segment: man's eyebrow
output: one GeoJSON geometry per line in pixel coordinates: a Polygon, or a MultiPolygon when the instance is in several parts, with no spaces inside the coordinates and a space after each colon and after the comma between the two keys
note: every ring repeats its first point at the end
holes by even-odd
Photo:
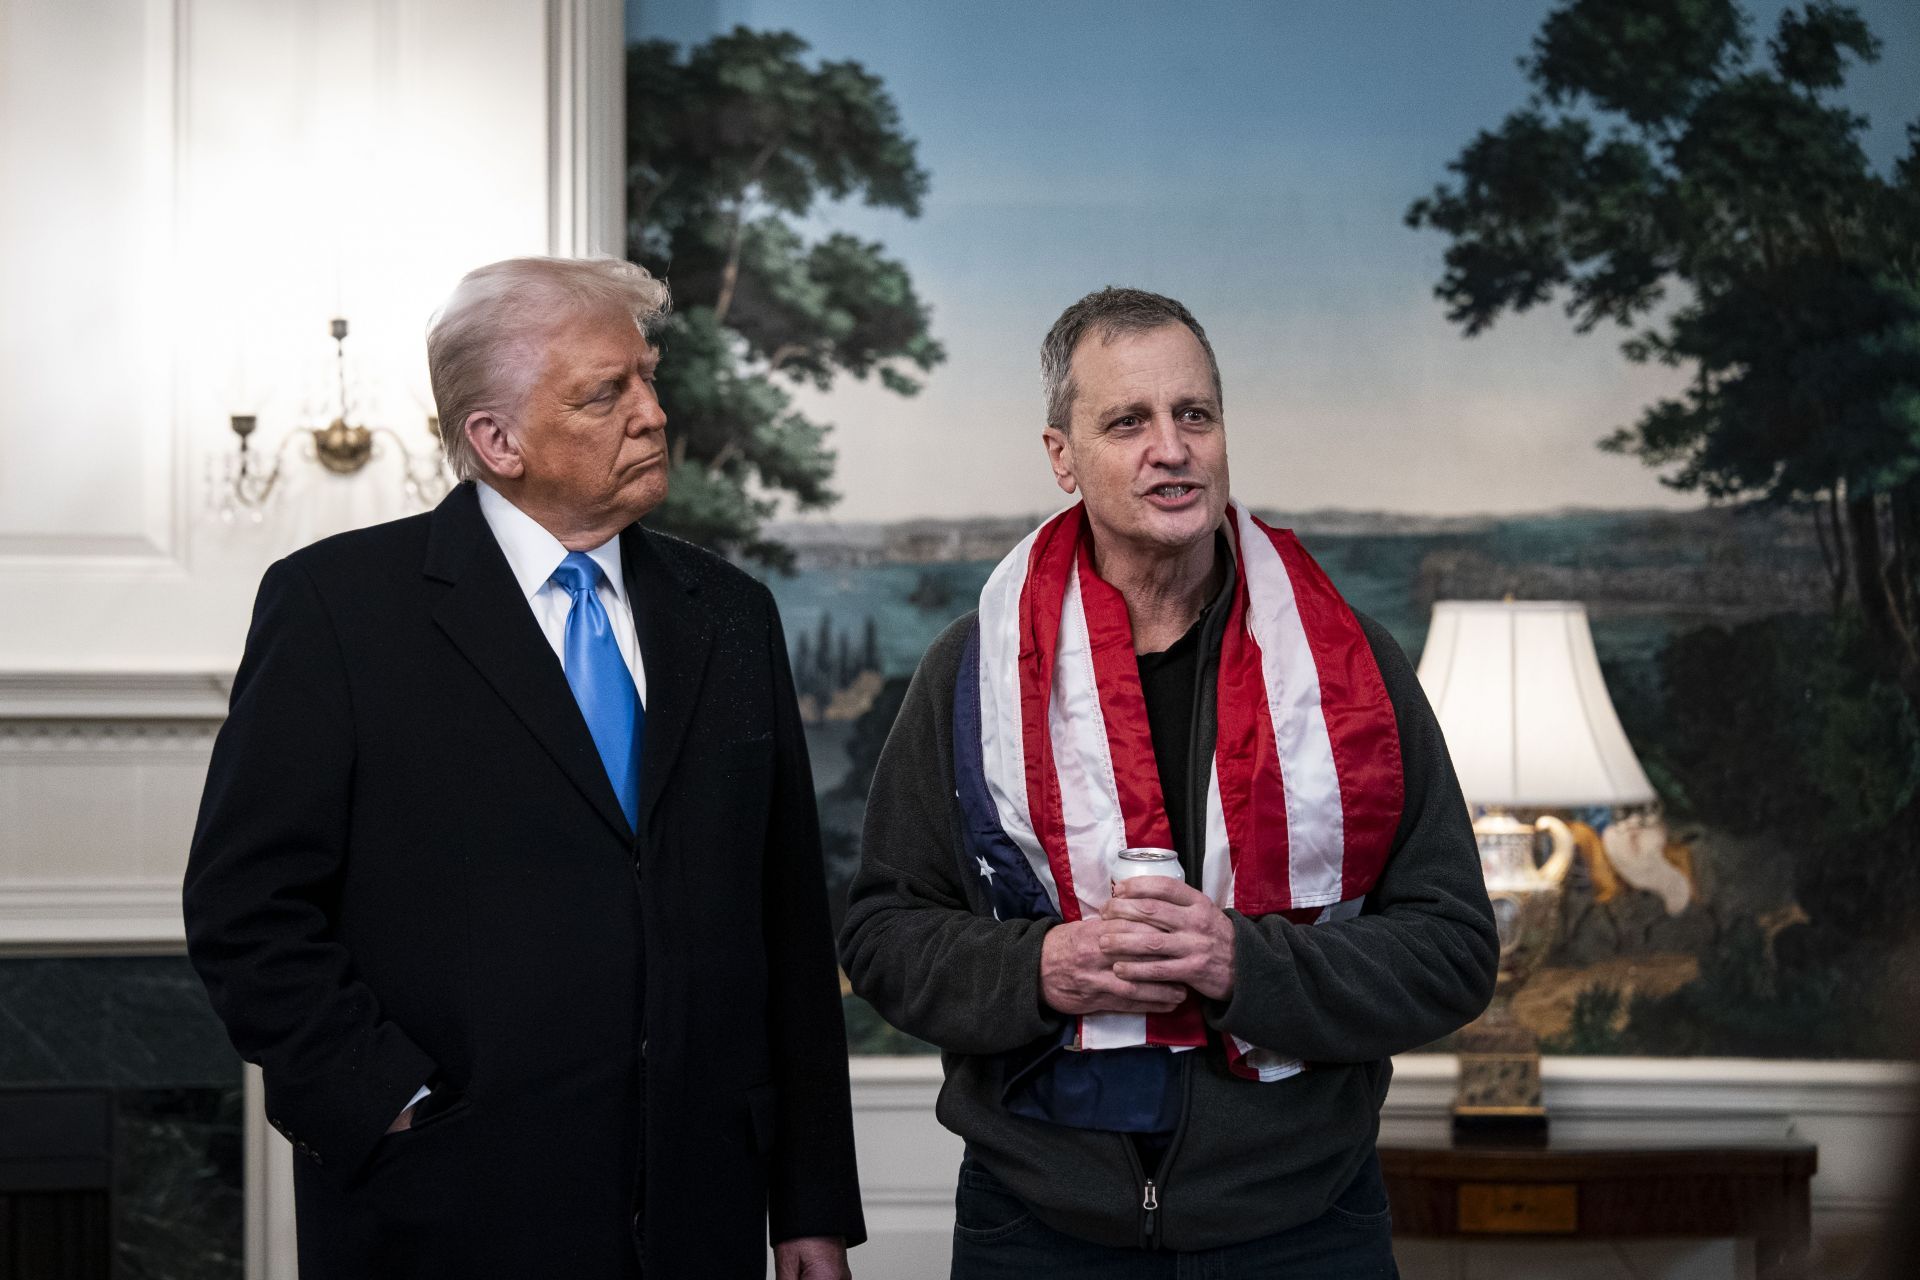
{"type": "Polygon", "coordinates": [[[606,374],[593,374],[583,378],[567,393],[566,398],[571,402],[583,404],[594,400],[609,389],[617,389],[624,381],[627,375],[624,370],[606,374]]]}
{"type": "Polygon", "coordinates": [[[1110,422],[1116,418],[1127,415],[1142,416],[1150,416],[1151,406],[1141,399],[1123,402],[1116,402],[1103,407],[1098,411],[1097,420],[1102,423],[1110,422]]]}
{"type": "Polygon", "coordinates": [[[586,392],[596,392],[608,386],[623,383],[637,368],[643,375],[652,373],[659,365],[661,357],[660,353],[654,352],[636,360],[633,366],[621,365],[609,365],[589,372],[583,376],[578,385],[580,390],[586,392]]]}
{"type": "MultiPolygon", "coordinates": [[[[1102,424],[1109,423],[1119,417],[1128,415],[1150,417],[1153,411],[1152,402],[1142,399],[1111,403],[1098,411],[1096,420],[1102,424]]],[[[1218,400],[1210,391],[1176,398],[1171,405],[1177,411],[1195,407],[1202,407],[1218,412],[1218,400]]]]}

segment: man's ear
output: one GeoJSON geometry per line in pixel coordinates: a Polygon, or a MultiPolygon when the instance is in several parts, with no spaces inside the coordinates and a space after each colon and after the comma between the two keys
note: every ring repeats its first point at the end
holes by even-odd
{"type": "Polygon", "coordinates": [[[517,442],[502,420],[488,410],[471,412],[463,426],[471,449],[485,470],[491,475],[510,480],[519,479],[525,472],[525,462],[517,442]]]}
{"type": "Polygon", "coordinates": [[[1063,491],[1070,495],[1077,491],[1077,481],[1074,474],[1072,444],[1067,434],[1054,426],[1048,425],[1042,429],[1042,438],[1056,482],[1063,491]]]}

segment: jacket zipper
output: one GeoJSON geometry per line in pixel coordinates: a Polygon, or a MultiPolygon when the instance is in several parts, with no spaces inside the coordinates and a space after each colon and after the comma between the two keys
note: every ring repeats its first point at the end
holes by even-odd
{"type": "MultiPolygon", "coordinates": [[[[1130,1134],[1118,1134],[1140,1191],[1140,1235],[1142,1248],[1157,1249],[1160,1224],[1160,1197],[1171,1164],[1180,1147],[1187,1126],[1191,1103],[1193,1063],[1183,1064],[1182,1101],[1179,1121],[1163,1157],[1149,1178],[1130,1134]]],[[[1230,606],[1211,615],[1203,632],[1189,727],[1190,759],[1200,752],[1201,731],[1207,720],[1208,698],[1216,689],[1218,640],[1224,632],[1223,620],[1230,612],[1230,606]]],[[[1193,866],[1187,870],[1187,882],[1198,888],[1205,851],[1206,809],[1214,743],[1209,739],[1204,746],[1205,764],[1201,771],[1189,766],[1189,832],[1193,866]]],[[[1212,604],[1217,606],[1222,598],[1229,600],[1237,568],[1228,549],[1228,579],[1212,604]]]]}
{"type": "MultiPolygon", "coordinates": [[[[1184,1062],[1180,1119],[1170,1143],[1152,1177],[1148,1177],[1130,1135],[1120,1135],[1141,1193],[1141,1238],[1143,1248],[1157,1249],[1160,1224],[1160,1196],[1169,1169],[1184,1137],[1191,1105],[1193,1063],[1184,1062]]],[[[1189,728],[1190,760],[1201,753],[1202,730],[1208,720],[1209,695],[1216,689],[1218,641],[1225,628],[1221,620],[1230,614],[1230,605],[1210,616],[1203,634],[1189,728]]],[[[1189,767],[1189,846],[1194,852],[1187,875],[1189,883],[1198,888],[1205,854],[1206,809],[1214,743],[1209,739],[1204,745],[1205,772],[1189,767]]],[[[1228,551],[1228,580],[1213,603],[1217,606],[1222,597],[1229,598],[1237,567],[1228,551]]]]}
{"type": "MultiPolygon", "coordinates": [[[[1137,1149],[1130,1134],[1123,1133],[1117,1135],[1125,1150],[1128,1162],[1141,1189],[1141,1218],[1140,1237],[1141,1247],[1150,1250],[1155,1248],[1158,1225],[1158,1186],[1155,1179],[1147,1177],[1137,1149]]],[[[1155,1170],[1158,1175],[1163,1170],[1155,1170]]]]}
{"type": "Polygon", "coordinates": [[[1188,1122],[1191,1104],[1193,1064],[1183,1062],[1182,1098],[1179,1122],[1164,1154],[1151,1177],[1147,1175],[1132,1137],[1126,1133],[1118,1135],[1124,1146],[1128,1160],[1141,1191],[1141,1247],[1151,1250],[1159,1248],[1158,1235],[1160,1227],[1160,1198],[1170,1167],[1180,1148],[1188,1122]]]}

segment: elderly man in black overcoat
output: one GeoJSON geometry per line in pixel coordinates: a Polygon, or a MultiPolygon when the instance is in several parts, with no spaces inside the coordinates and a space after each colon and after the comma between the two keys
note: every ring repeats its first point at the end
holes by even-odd
{"type": "Polygon", "coordinates": [[[463,280],[428,332],[429,363],[450,460],[464,481],[431,513],[321,541],[278,562],[266,574],[202,802],[184,893],[189,952],[240,1053],[263,1067],[268,1120],[294,1145],[300,1269],[305,1278],[761,1276],[770,1234],[780,1277],[845,1277],[846,1247],[864,1238],[855,1174],[846,1057],[810,774],[780,623],[767,589],[718,557],[635,523],[666,496],[669,459],[648,329],[667,304],[664,286],[630,263],[522,259],[482,267],[463,280]]]}

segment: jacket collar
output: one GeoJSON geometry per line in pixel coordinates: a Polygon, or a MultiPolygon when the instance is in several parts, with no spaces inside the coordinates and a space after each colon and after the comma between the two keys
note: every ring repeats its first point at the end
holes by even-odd
{"type": "MultiPolygon", "coordinates": [[[[432,514],[424,575],[451,588],[435,610],[436,622],[556,762],[583,797],[623,839],[633,837],[566,679],[482,513],[473,482],[457,486],[432,514]]],[[[694,583],[663,547],[667,541],[636,524],[621,533],[620,548],[628,604],[632,607],[648,688],[640,806],[641,831],[662,794],[693,717],[711,645],[711,629],[694,583]]]]}
{"type": "Polygon", "coordinates": [[[424,575],[450,587],[432,613],[437,624],[556,763],[577,791],[624,840],[632,835],[590,733],[560,666],[481,512],[473,482],[458,485],[433,512],[424,575]]]}
{"type": "Polygon", "coordinates": [[[642,831],[663,793],[694,716],[712,644],[710,605],[702,599],[698,587],[673,554],[672,541],[635,523],[622,534],[621,545],[641,655],[647,674],[648,692],[639,813],[642,831]]]}

